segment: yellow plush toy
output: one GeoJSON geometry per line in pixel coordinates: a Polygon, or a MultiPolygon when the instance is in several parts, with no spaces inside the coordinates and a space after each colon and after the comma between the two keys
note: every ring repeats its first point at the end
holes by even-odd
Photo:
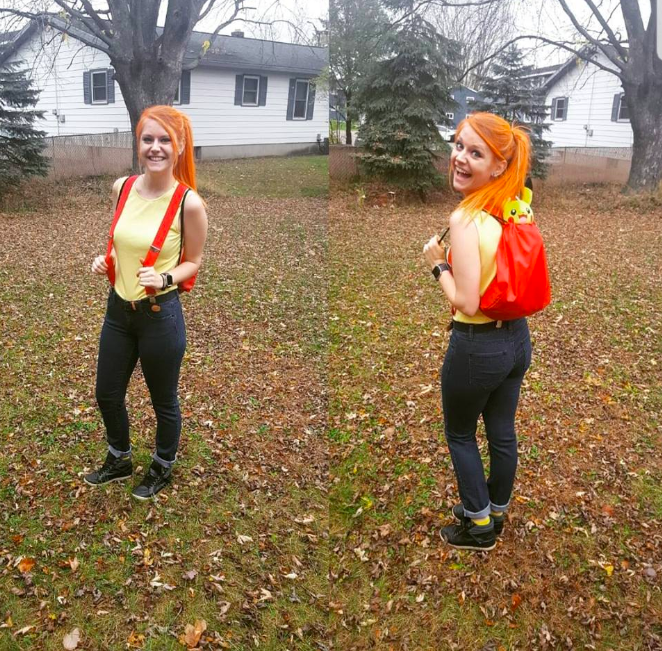
{"type": "Polygon", "coordinates": [[[524,186],[521,196],[506,202],[503,209],[503,220],[506,222],[511,221],[515,223],[529,224],[534,222],[534,215],[530,204],[532,200],[532,190],[524,186]]]}

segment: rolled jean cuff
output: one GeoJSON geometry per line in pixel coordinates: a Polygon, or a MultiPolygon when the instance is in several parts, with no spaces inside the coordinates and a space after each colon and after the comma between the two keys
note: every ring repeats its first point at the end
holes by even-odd
{"type": "Polygon", "coordinates": [[[111,454],[117,458],[129,455],[130,457],[132,452],[131,447],[130,447],[128,451],[122,451],[118,450],[112,446],[108,444],[108,448],[111,454]]]}
{"type": "Polygon", "coordinates": [[[176,456],[174,460],[170,461],[165,460],[159,457],[157,453],[155,451],[152,455],[152,459],[162,466],[166,468],[170,468],[174,465],[176,461],[176,456]]]}
{"type": "Polygon", "coordinates": [[[488,506],[478,512],[471,512],[464,508],[464,515],[468,518],[474,520],[480,520],[489,517],[491,509],[492,507],[488,506]]]}
{"type": "Polygon", "coordinates": [[[497,513],[501,513],[502,514],[506,512],[508,508],[510,502],[506,503],[506,505],[502,506],[496,505],[491,502],[490,503],[490,508],[491,512],[497,513]]]}

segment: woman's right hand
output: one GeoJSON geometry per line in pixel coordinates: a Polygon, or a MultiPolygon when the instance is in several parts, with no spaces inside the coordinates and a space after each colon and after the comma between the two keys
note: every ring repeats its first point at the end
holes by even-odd
{"type": "Polygon", "coordinates": [[[93,261],[91,268],[93,272],[99,275],[107,275],[108,270],[108,266],[105,260],[105,256],[99,254],[93,261]]]}

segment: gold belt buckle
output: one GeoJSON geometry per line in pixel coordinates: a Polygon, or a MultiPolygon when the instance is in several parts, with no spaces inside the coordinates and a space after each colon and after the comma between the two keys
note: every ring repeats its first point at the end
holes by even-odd
{"type": "Polygon", "coordinates": [[[156,302],[156,298],[153,296],[149,296],[149,301],[151,305],[151,311],[155,312],[159,312],[161,309],[160,304],[159,306],[156,302]]]}

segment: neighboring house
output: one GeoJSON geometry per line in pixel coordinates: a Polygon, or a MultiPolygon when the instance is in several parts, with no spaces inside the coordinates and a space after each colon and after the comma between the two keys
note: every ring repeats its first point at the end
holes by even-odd
{"type": "MultiPolygon", "coordinates": [[[[327,98],[325,92],[317,92],[312,81],[327,64],[328,49],[246,38],[239,30],[228,36],[220,35],[195,69],[183,71],[174,104],[191,117],[194,132],[197,156],[201,158],[224,158],[287,154],[299,151],[319,151],[318,143],[328,136],[327,98]]],[[[32,23],[20,32],[1,36],[4,47],[0,55],[0,63],[19,61],[30,70],[36,87],[42,91],[36,109],[45,111],[45,118],[37,125],[51,136],[99,133],[130,130],[129,117],[108,56],[87,44],[95,38],[80,29],[74,37],[32,23]]],[[[193,32],[184,60],[184,68],[193,63],[210,34],[193,32]]]]}
{"type": "MultiPolygon", "coordinates": [[[[620,80],[617,76],[577,57],[573,57],[556,71],[545,83],[546,97],[546,104],[552,108],[549,121],[551,128],[545,135],[546,139],[552,141],[552,147],[589,147],[630,148],[633,142],[633,134],[620,80]]],[[[596,52],[595,60],[608,67],[614,66],[602,52],[596,52]]]]}
{"type": "Polygon", "coordinates": [[[557,64],[544,67],[535,68],[520,77],[523,79],[527,79],[531,80],[532,86],[535,88],[543,87],[552,76],[561,68],[563,64],[557,64]]]}
{"type": "Polygon", "coordinates": [[[451,124],[447,125],[437,125],[440,133],[444,140],[452,141],[458,124],[471,112],[473,103],[483,101],[483,95],[478,91],[463,85],[455,86],[451,91],[451,97],[455,102],[457,106],[446,112],[446,117],[450,120],[451,124]]]}

